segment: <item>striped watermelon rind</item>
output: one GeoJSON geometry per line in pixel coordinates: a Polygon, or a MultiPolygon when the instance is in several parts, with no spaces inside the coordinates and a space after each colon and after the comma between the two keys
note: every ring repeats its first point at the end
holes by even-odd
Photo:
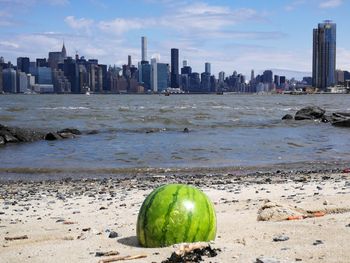
{"type": "Polygon", "coordinates": [[[207,196],[200,190],[192,186],[180,184],[169,184],[157,188],[146,198],[141,207],[138,215],[137,226],[137,237],[141,246],[146,247],[163,247],[178,243],[189,242],[210,241],[215,239],[216,233],[216,216],[213,204],[207,196]]]}

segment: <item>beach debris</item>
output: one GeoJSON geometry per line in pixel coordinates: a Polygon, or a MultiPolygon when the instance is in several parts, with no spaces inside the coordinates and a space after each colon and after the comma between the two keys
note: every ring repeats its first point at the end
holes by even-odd
{"type": "Polygon", "coordinates": [[[280,263],[280,261],[274,258],[260,257],[261,258],[257,258],[255,263],[280,263]]]}
{"type": "Polygon", "coordinates": [[[276,236],[273,238],[274,243],[275,242],[281,242],[289,240],[289,237],[287,235],[283,234],[280,235],[276,236]]]}
{"type": "Polygon", "coordinates": [[[141,255],[136,255],[132,256],[128,255],[129,256],[117,256],[104,259],[99,260],[98,263],[106,263],[118,261],[127,260],[131,260],[145,258],[148,256],[144,254],[139,254],[141,255]]]}
{"type": "Polygon", "coordinates": [[[121,254],[117,251],[109,251],[107,252],[96,252],[95,256],[98,257],[100,257],[107,256],[105,257],[110,256],[115,256],[121,254]]]}
{"type": "Polygon", "coordinates": [[[346,227],[350,227],[350,224],[347,224],[346,227]]]}
{"type": "Polygon", "coordinates": [[[324,216],[329,213],[327,209],[323,211],[318,210],[314,211],[306,210],[299,208],[295,206],[291,206],[283,204],[280,204],[266,200],[262,207],[259,209],[258,214],[257,221],[272,221],[295,220],[299,220],[309,218],[320,217],[324,216]]]}
{"type": "Polygon", "coordinates": [[[206,243],[192,243],[188,244],[181,244],[180,249],[172,253],[170,257],[162,262],[163,263],[168,263],[189,262],[199,262],[203,260],[202,257],[204,256],[209,257],[213,257],[217,256],[217,252],[218,252],[222,251],[219,249],[215,249],[211,248],[211,246],[206,243]]]}
{"type": "Polygon", "coordinates": [[[120,235],[117,233],[118,232],[112,231],[110,232],[108,237],[111,238],[116,238],[120,235]]]}
{"type": "Polygon", "coordinates": [[[287,205],[275,203],[276,202],[271,202],[270,200],[266,200],[262,207],[260,208],[258,212],[258,216],[257,220],[260,221],[277,221],[290,220],[293,218],[301,219],[304,214],[302,210],[287,205]]]}
{"type": "Polygon", "coordinates": [[[65,225],[68,225],[77,224],[77,222],[69,221],[63,221],[64,226],[65,225]]]}
{"type": "Polygon", "coordinates": [[[322,240],[316,240],[313,244],[314,246],[324,244],[322,240]]]}
{"type": "Polygon", "coordinates": [[[7,237],[3,238],[7,241],[22,240],[28,239],[28,236],[27,235],[23,235],[21,236],[7,237]]]}

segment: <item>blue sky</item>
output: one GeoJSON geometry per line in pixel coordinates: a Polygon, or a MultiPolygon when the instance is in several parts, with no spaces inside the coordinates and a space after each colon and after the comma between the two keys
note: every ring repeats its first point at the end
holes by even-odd
{"type": "Polygon", "coordinates": [[[230,75],[234,70],[249,75],[250,70],[254,68],[257,73],[265,69],[278,69],[307,72],[311,72],[312,42],[312,29],[325,19],[330,19],[337,23],[337,68],[350,71],[350,48],[349,19],[350,1],[342,0],[229,0],[193,1],[179,0],[0,0],[0,56],[15,63],[17,56],[28,56],[32,59],[39,57],[47,57],[49,51],[60,50],[64,39],[69,56],[74,56],[76,51],[82,56],[99,59],[99,63],[121,65],[127,63],[127,55],[132,55],[133,63],[137,64],[141,57],[140,44],[140,36],[148,36],[148,57],[159,55],[161,62],[170,63],[170,48],[180,48],[180,61],[187,59],[194,70],[200,72],[204,71],[204,62],[211,62],[213,74],[223,70],[230,75]]]}

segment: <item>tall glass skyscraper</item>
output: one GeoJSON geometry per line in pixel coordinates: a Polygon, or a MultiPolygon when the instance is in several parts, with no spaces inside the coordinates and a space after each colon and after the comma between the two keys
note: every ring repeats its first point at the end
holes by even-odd
{"type": "Polygon", "coordinates": [[[171,50],[171,87],[174,88],[179,88],[179,50],[174,48],[172,49],[171,50]]]}
{"type": "Polygon", "coordinates": [[[336,24],[328,20],[327,20],[322,23],[318,24],[318,28],[313,29],[313,66],[312,70],[313,78],[313,86],[323,91],[327,90],[327,87],[334,86],[336,83],[335,73],[336,69],[336,24]]]}
{"type": "Polygon", "coordinates": [[[141,51],[142,55],[141,53],[142,57],[142,62],[147,61],[147,39],[144,35],[142,38],[141,36],[141,43],[142,49],[141,51]]]}

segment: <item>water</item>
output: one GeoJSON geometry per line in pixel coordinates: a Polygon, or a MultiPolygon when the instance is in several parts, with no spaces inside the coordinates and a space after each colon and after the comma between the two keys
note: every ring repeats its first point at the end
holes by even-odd
{"type": "Polygon", "coordinates": [[[5,146],[0,148],[0,169],[10,168],[23,169],[70,169],[76,171],[83,170],[153,168],[206,168],[266,165],[311,161],[348,161],[350,157],[350,129],[334,127],[328,124],[311,121],[282,121],[281,117],[288,113],[294,115],[297,110],[308,105],[318,105],[329,112],[340,111],[350,111],[350,95],[316,95],[298,96],[278,95],[274,96],[242,95],[175,95],[169,96],[143,95],[7,95],[0,97],[0,123],[6,125],[55,131],[67,127],[73,127],[85,131],[96,130],[100,133],[93,135],[84,135],[75,139],[50,142],[46,141],[5,146]],[[191,132],[183,133],[184,128],[188,128],[191,132]]]}

